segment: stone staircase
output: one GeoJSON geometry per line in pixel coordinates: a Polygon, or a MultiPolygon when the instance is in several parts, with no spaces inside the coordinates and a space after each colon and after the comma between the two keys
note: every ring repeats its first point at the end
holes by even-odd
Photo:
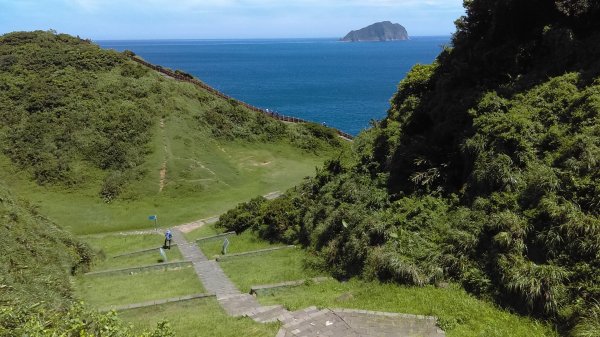
{"type": "Polygon", "coordinates": [[[200,280],[208,292],[216,294],[218,298],[228,295],[241,295],[241,293],[225,274],[216,261],[212,260],[213,261],[201,261],[193,262],[194,269],[200,280]]]}
{"type": "Polygon", "coordinates": [[[435,326],[435,318],[431,317],[390,313],[381,313],[362,310],[334,309],[319,309],[313,306],[305,309],[291,312],[280,305],[262,306],[251,294],[242,294],[225,274],[216,261],[207,259],[195,243],[188,243],[181,231],[174,229],[173,234],[173,240],[179,247],[184,259],[192,261],[194,269],[207,292],[215,294],[219,303],[228,315],[236,317],[247,317],[261,323],[281,322],[282,326],[276,337],[307,337],[311,336],[350,337],[445,337],[445,333],[435,326]]]}
{"type": "Polygon", "coordinates": [[[332,311],[328,309],[317,310],[316,308],[309,308],[309,310],[303,310],[299,312],[292,313],[292,318],[282,321],[283,325],[278,334],[277,337],[308,336],[356,337],[361,336],[355,332],[354,329],[332,311]]]}
{"type": "Polygon", "coordinates": [[[218,296],[217,299],[219,303],[227,313],[231,316],[238,317],[247,316],[252,313],[258,310],[261,306],[252,295],[239,293],[223,296],[218,296]]]}
{"type": "Polygon", "coordinates": [[[258,308],[254,311],[247,314],[246,313],[246,317],[248,317],[259,323],[269,323],[279,321],[280,317],[289,313],[283,306],[279,305],[273,305],[271,306],[263,306],[258,308]]]}
{"type": "Polygon", "coordinates": [[[176,244],[185,260],[188,260],[193,262],[197,262],[208,261],[206,257],[194,242],[190,243],[186,240],[184,235],[181,231],[174,229],[172,232],[172,241],[176,244]]]}

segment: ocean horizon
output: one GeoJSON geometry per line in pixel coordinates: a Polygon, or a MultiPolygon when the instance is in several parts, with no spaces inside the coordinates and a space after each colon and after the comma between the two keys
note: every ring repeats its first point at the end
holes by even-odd
{"type": "Polygon", "coordinates": [[[230,96],[258,107],[283,114],[325,124],[355,135],[369,126],[371,119],[379,120],[385,117],[392,95],[396,92],[398,83],[404,78],[411,67],[418,63],[431,63],[450,41],[451,36],[413,36],[410,40],[383,42],[343,42],[336,38],[232,39],[156,39],[134,40],[95,40],[101,47],[118,51],[131,50],[149,62],[165,67],[190,73],[204,82],[230,96]]]}

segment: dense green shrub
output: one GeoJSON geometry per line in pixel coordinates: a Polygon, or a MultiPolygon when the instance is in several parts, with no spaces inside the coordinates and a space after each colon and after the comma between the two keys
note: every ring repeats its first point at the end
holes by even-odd
{"type": "Polygon", "coordinates": [[[157,323],[155,330],[138,334],[133,332],[131,327],[120,320],[115,312],[101,313],[87,308],[80,304],[75,304],[66,309],[58,311],[40,309],[40,305],[34,305],[16,308],[12,307],[0,307],[0,336],[4,337],[21,336],[30,336],[34,337],[51,336],[80,337],[104,336],[109,337],[175,337],[174,333],[168,322],[164,321],[157,323]]]}
{"type": "Polygon", "coordinates": [[[299,205],[295,204],[293,200],[287,197],[282,197],[261,206],[259,215],[261,221],[254,224],[253,229],[258,233],[260,237],[265,238],[271,241],[275,241],[284,242],[292,244],[297,242],[301,230],[299,214],[299,205]]]}
{"type": "Polygon", "coordinates": [[[317,138],[327,140],[328,142],[337,143],[338,139],[337,134],[334,129],[332,129],[317,123],[306,123],[305,126],[310,133],[317,138]]]}
{"type": "Polygon", "coordinates": [[[353,163],[328,163],[300,186],[287,192],[283,200],[265,203],[261,209],[274,208],[276,223],[259,211],[252,220],[268,237],[282,239],[284,233],[299,233],[297,239],[315,253],[334,275],[342,278],[355,275],[415,285],[438,284],[445,280],[459,281],[467,290],[519,312],[554,321],[562,332],[576,336],[600,336],[598,322],[600,263],[600,63],[598,6],[587,0],[565,1],[474,0],[465,2],[467,16],[458,20],[452,48],[446,48],[432,65],[416,65],[400,84],[386,118],[355,139],[353,163]]]}
{"type": "Polygon", "coordinates": [[[139,87],[141,83],[137,82],[149,72],[145,68],[127,62],[125,57],[112,51],[103,51],[97,46],[67,35],[37,31],[5,34],[0,39],[0,55],[11,55],[10,62],[4,61],[4,71],[0,73],[0,79],[6,87],[0,93],[1,108],[0,136],[3,151],[19,166],[30,171],[38,183],[72,184],[80,181],[81,174],[75,168],[81,159],[99,168],[127,170],[140,165],[148,151],[147,144],[150,138],[147,129],[155,123],[157,110],[139,87]]]}
{"type": "Polygon", "coordinates": [[[218,227],[223,228],[228,231],[234,231],[237,233],[243,233],[246,229],[254,227],[256,219],[259,214],[261,206],[267,201],[264,197],[258,197],[248,202],[239,204],[236,208],[231,209],[224,214],[220,216],[219,221],[216,225],[218,227]]]}

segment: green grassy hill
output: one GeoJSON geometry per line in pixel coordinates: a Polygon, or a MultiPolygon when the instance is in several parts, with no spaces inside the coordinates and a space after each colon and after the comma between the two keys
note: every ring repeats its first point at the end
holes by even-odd
{"type": "MultiPolygon", "coordinates": [[[[0,261],[0,336],[62,336],[99,335],[129,337],[134,335],[129,327],[117,319],[115,314],[100,314],[77,303],[70,275],[90,269],[94,253],[87,245],[80,242],[71,234],[64,230],[42,215],[29,203],[16,197],[0,182],[0,253],[2,257],[0,261]]],[[[164,332],[169,332],[168,326],[161,324],[155,331],[155,336],[162,336],[164,332]]],[[[146,332],[140,332],[139,336],[146,332]]],[[[147,333],[143,336],[151,336],[147,333]]]]}
{"type": "Polygon", "coordinates": [[[168,226],[219,214],[237,203],[258,195],[289,188],[311,173],[327,158],[338,155],[347,145],[331,130],[315,125],[283,123],[248,109],[232,100],[227,101],[191,84],[174,80],[135,63],[123,54],[104,50],[88,42],[67,35],[37,31],[6,34],[0,38],[0,179],[7,181],[13,190],[38,205],[42,212],[77,234],[148,227],[147,215],[158,214],[160,226],[168,226]]]}
{"type": "Polygon", "coordinates": [[[591,1],[514,0],[465,0],[467,15],[459,19],[453,41],[431,65],[417,65],[400,84],[386,119],[354,140],[354,164],[331,161],[313,178],[271,203],[258,200],[242,205],[221,218],[220,225],[226,228],[251,228],[267,239],[302,243],[321,257],[317,262],[341,278],[360,276],[416,286],[441,285],[448,281],[460,282],[466,290],[516,312],[555,323],[562,335],[600,336],[600,171],[600,5],[591,1]]]}
{"type": "Polygon", "coordinates": [[[42,303],[51,308],[60,308],[65,306],[65,302],[72,298],[70,281],[67,276],[71,273],[89,268],[93,254],[87,245],[77,242],[73,235],[61,229],[49,220],[38,213],[32,205],[24,201],[16,200],[3,184],[0,187],[0,218],[2,219],[0,243],[2,250],[0,289],[3,304],[10,303],[21,303],[27,305],[42,303]]]}
{"type": "MultiPolygon", "coordinates": [[[[234,100],[225,100],[191,84],[177,81],[133,62],[126,55],[101,49],[88,41],[55,32],[11,32],[0,37],[0,220],[0,271],[0,336],[29,335],[74,335],[133,336],[131,330],[111,313],[99,314],[75,303],[78,299],[72,288],[72,275],[90,267],[96,252],[73,236],[154,227],[147,216],[158,214],[160,227],[166,227],[219,214],[240,202],[275,191],[282,191],[300,182],[327,158],[343,156],[348,145],[332,130],[317,125],[283,123],[246,108],[234,100]]],[[[144,336],[172,336],[169,327],[161,322],[153,333],[135,332],[144,336]]],[[[131,249],[126,242],[114,240],[117,246],[131,249]]],[[[155,246],[153,238],[145,238],[144,244],[155,246]]],[[[137,260],[155,262],[154,258],[143,256],[137,260]]],[[[93,242],[94,235],[82,239],[93,242]]],[[[127,260],[124,265],[136,264],[127,260]]]]}

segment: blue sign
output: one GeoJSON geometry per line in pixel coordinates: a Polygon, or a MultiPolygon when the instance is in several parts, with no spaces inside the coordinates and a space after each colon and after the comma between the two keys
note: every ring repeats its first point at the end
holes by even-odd
{"type": "Polygon", "coordinates": [[[147,218],[150,220],[157,220],[157,216],[155,215],[151,215],[147,218]]]}

